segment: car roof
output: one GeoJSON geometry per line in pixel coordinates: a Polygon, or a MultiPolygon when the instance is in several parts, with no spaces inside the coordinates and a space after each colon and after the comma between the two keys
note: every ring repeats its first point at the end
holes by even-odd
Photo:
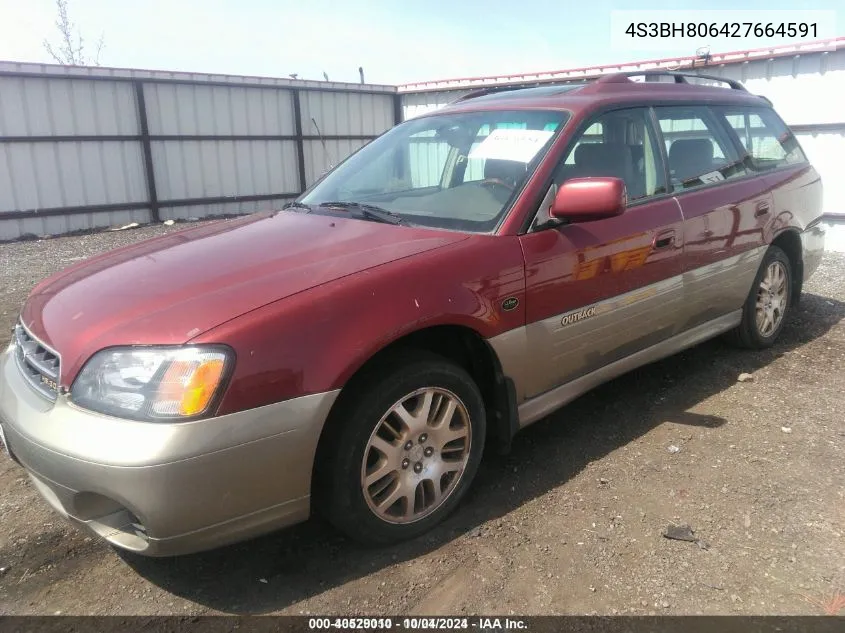
{"type": "Polygon", "coordinates": [[[525,87],[521,86],[508,86],[488,88],[472,92],[451,103],[440,112],[448,111],[530,109],[561,109],[575,112],[607,105],[635,103],[640,104],[669,102],[674,103],[713,103],[762,106],[770,106],[768,99],[749,93],[740,82],[712,76],[684,73],[639,71],[632,73],[619,73],[605,76],[595,81],[525,87]],[[632,80],[632,77],[643,77],[643,81],[632,80]]]}

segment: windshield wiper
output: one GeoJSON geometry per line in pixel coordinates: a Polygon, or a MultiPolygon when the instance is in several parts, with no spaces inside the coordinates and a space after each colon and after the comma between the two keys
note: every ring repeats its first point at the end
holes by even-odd
{"type": "Polygon", "coordinates": [[[358,211],[364,218],[380,222],[398,225],[409,224],[402,217],[397,214],[377,206],[355,202],[341,201],[330,201],[321,203],[317,206],[324,207],[330,207],[340,208],[358,211]]]}
{"type": "Polygon", "coordinates": [[[311,206],[300,202],[292,201],[294,202],[289,202],[283,205],[282,209],[286,210],[290,209],[295,210],[301,209],[305,211],[310,212],[313,210],[311,206]]]}

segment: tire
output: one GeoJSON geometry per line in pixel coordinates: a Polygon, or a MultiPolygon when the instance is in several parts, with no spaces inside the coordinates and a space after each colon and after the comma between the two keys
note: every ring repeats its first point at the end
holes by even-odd
{"type": "Polygon", "coordinates": [[[425,352],[410,352],[369,372],[350,387],[351,395],[336,409],[337,417],[332,419],[326,444],[318,455],[318,479],[320,483],[316,508],[338,529],[356,541],[369,545],[385,545],[413,538],[433,528],[454,510],[468,490],[480,463],[486,435],[485,407],[478,387],[465,370],[439,356],[425,352]]]}
{"type": "Polygon", "coordinates": [[[731,342],[738,346],[750,349],[765,349],[774,344],[781,332],[792,303],[793,271],[789,259],[783,250],[776,246],[770,246],[766,252],[742,310],[742,319],[739,326],[730,332],[728,337],[731,342]],[[774,276],[774,271],[779,271],[780,277],[774,276]],[[758,318],[762,312],[765,317],[758,318]],[[776,287],[771,287],[773,281],[776,287]]]}

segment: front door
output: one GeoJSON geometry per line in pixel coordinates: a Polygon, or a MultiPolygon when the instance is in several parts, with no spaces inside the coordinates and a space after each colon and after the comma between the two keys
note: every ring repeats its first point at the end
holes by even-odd
{"type": "Polygon", "coordinates": [[[678,204],[666,191],[665,175],[656,136],[646,107],[612,111],[597,117],[580,135],[556,170],[555,185],[573,177],[614,176],[625,180],[630,205],[622,215],[600,220],[539,228],[520,237],[526,263],[527,359],[517,389],[520,400],[534,397],[674,335],[679,330],[678,316],[682,293],[683,219],[678,204]]]}

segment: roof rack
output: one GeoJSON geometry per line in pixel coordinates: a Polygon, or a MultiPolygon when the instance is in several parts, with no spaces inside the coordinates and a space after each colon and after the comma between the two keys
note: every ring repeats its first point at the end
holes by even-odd
{"type": "MultiPolygon", "coordinates": [[[[630,81],[629,77],[645,77],[647,83],[651,78],[669,77],[673,79],[673,83],[685,85],[696,85],[688,79],[706,80],[726,84],[731,89],[750,94],[743,84],[739,81],[718,76],[691,72],[668,71],[655,69],[614,73],[592,79],[580,80],[568,80],[557,82],[527,82],[515,84],[479,88],[471,91],[453,100],[450,104],[460,103],[472,99],[492,94],[510,92],[539,87],[564,86],[575,84],[579,88],[587,88],[584,93],[600,90],[599,86],[609,84],[635,83],[630,81]],[[589,88],[596,85],[595,89],[589,88]]],[[[770,105],[771,101],[765,97],[760,97],[770,105]]]]}
{"type": "Polygon", "coordinates": [[[674,78],[674,83],[681,84],[690,84],[688,78],[702,79],[711,81],[715,81],[726,84],[732,89],[747,92],[746,88],[741,82],[714,75],[710,75],[687,72],[682,72],[658,70],[643,70],[637,71],[622,72],[604,76],[596,80],[595,83],[620,83],[624,81],[630,81],[628,78],[633,76],[656,77],[666,76],[674,78]]]}
{"type": "Polygon", "coordinates": [[[477,89],[457,98],[449,103],[455,103],[483,96],[500,92],[506,92],[541,86],[542,84],[537,83],[526,83],[501,86],[497,86],[477,89]]]}
{"type": "Polygon", "coordinates": [[[591,82],[586,82],[582,80],[570,80],[550,83],[546,82],[529,82],[500,86],[495,86],[484,88],[480,88],[470,92],[450,102],[451,103],[456,103],[492,94],[517,91],[535,88],[558,88],[562,92],[569,87],[574,87],[576,88],[588,85],[591,82]]]}

